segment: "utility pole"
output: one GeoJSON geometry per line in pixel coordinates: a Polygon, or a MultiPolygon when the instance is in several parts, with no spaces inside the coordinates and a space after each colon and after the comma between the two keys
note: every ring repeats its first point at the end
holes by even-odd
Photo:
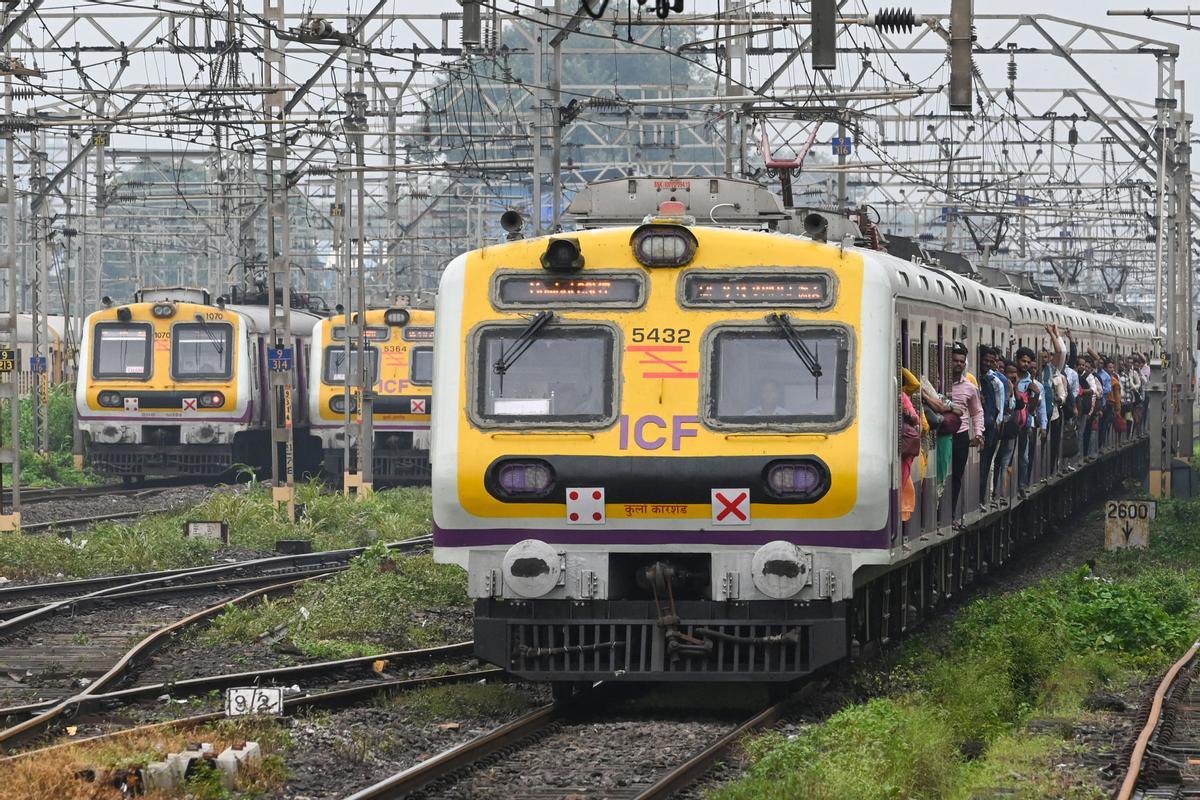
{"type": "MultiPolygon", "coordinates": [[[[14,168],[16,136],[13,114],[13,91],[12,74],[6,74],[5,79],[5,113],[6,125],[3,130],[5,145],[5,183],[2,197],[5,216],[5,248],[0,263],[0,283],[4,288],[7,301],[0,324],[0,333],[5,343],[0,354],[0,372],[4,379],[0,384],[0,398],[7,400],[9,408],[9,435],[6,442],[0,440],[0,470],[6,465],[10,468],[11,501],[6,509],[0,504],[0,531],[19,531],[21,527],[20,463],[20,400],[18,378],[20,363],[18,325],[18,306],[19,282],[17,272],[17,217],[18,207],[14,168]]],[[[6,46],[6,55],[11,56],[11,50],[6,46]]],[[[0,472],[0,485],[4,476],[0,472]]]]}
{"type": "Polygon", "coordinates": [[[371,356],[372,348],[368,339],[365,242],[366,234],[365,134],[367,130],[367,99],[364,89],[364,50],[356,47],[353,54],[354,91],[349,93],[347,99],[349,114],[345,122],[346,133],[355,153],[356,181],[354,220],[356,231],[354,264],[357,268],[357,295],[352,326],[347,326],[347,336],[353,330],[357,357],[356,382],[359,392],[359,410],[357,460],[357,494],[361,497],[369,496],[373,491],[373,456],[374,446],[373,415],[375,373],[371,356]]]}
{"type": "Polygon", "coordinates": [[[31,191],[37,200],[36,209],[32,209],[32,240],[35,273],[31,297],[33,355],[30,364],[35,383],[31,405],[35,450],[42,455],[47,454],[49,449],[48,400],[48,363],[49,263],[50,257],[48,205],[49,199],[47,195],[48,183],[45,170],[45,152],[41,151],[42,141],[36,126],[31,133],[31,191]]]}
{"type": "MultiPolygon", "coordinates": [[[[551,151],[552,212],[550,226],[550,233],[559,231],[562,199],[562,139],[563,127],[561,93],[562,45],[564,37],[560,32],[552,38],[552,73],[549,83],[549,105],[548,114],[551,127],[551,151]]],[[[561,19],[562,7],[562,0],[554,0],[555,19],[561,19]]]]}
{"type": "MultiPolygon", "coordinates": [[[[284,508],[287,520],[296,520],[293,426],[295,366],[299,356],[291,330],[290,245],[289,236],[288,167],[286,127],[282,122],[284,98],[281,91],[264,93],[267,197],[266,221],[267,297],[270,313],[271,344],[273,351],[270,367],[273,499],[276,509],[284,508]]],[[[275,6],[271,0],[264,0],[263,17],[267,24],[264,32],[263,85],[274,86],[286,72],[282,48],[276,46],[271,31],[285,28],[282,0],[275,6]]]]}

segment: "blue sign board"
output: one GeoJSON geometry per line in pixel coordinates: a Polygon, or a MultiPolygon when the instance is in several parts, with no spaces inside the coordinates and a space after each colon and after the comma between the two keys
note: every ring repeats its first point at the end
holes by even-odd
{"type": "Polygon", "coordinates": [[[270,364],[270,370],[276,372],[287,372],[293,370],[293,348],[273,347],[268,349],[268,356],[270,364]]]}
{"type": "Polygon", "coordinates": [[[47,361],[46,357],[40,356],[32,356],[30,359],[30,371],[34,373],[45,373],[47,370],[47,361]]]}
{"type": "Polygon", "coordinates": [[[834,136],[831,142],[832,151],[833,155],[843,155],[847,156],[852,154],[853,150],[853,139],[849,136],[842,137],[834,136]]]}

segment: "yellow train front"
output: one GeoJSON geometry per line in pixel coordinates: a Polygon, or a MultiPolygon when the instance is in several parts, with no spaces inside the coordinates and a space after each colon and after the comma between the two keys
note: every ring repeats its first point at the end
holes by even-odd
{"type": "Polygon", "coordinates": [[[765,232],[697,227],[662,218],[642,225],[513,242],[462,255],[445,270],[438,301],[435,388],[442,401],[434,412],[434,537],[436,559],[465,567],[476,606],[476,654],[519,675],[550,681],[609,679],[700,680],[790,679],[846,657],[854,570],[890,561],[895,445],[890,276],[867,270],[861,252],[765,232]],[[861,392],[861,375],[877,375],[876,390],[861,392]]]}
{"type": "MultiPolygon", "coordinates": [[[[150,476],[217,476],[240,464],[263,468],[270,463],[270,408],[263,398],[268,381],[266,349],[270,343],[269,310],[266,306],[212,304],[207,290],[175,288],[139,290],[132,303],[109,306],[86,317],[80,352],[80,375],[76,388],[76,418],[86,440],[88,463],[98,473],[134,480],[150,476]]],[[[294,350],[298,389],[294,394],[293,423],[296,431],[297,463],[304,463],[308,451],[307,408],[303,400],[307,377],[307,340],[316,316],[293,309],[291,346],[294,350]]]]}
{"type": "MultiPolygon", "coordinates": [[[[365,337],[369,343],[369,371],[373,375],[374,481],[376,485],[428,485],[430,478],[429,453],[432,394],[434,311],[426,309],[373,309],[366,311],[365,337]]],[[[339,480],[344,471],[346,404],[345,375],[354,375],[358,369],[353,349],[347,357],[346,327],[344,314],[320,321],[313,332],[313,373],[320,378],[310,383],[309,400],[312,431],[321,440],[324,473],[339,480]]],[[[350,394],[350,418],[359,420],[357,394],[350,394]]],[[[353,437],[350,443],[353,458],[357,458],[357,442],[353,437]]]]}

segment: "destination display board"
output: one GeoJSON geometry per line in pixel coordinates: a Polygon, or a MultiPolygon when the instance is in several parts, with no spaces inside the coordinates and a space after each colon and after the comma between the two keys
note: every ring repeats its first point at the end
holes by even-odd
{"type": "Polygon", "coordinates": [[[684,300],[687,305],[719,305],[820,307],[828,304],[830,297],[829,278],[821,274],[767,276],[763,275],[735,275],[703,272],[687,274],[684,278],[684,300]]]}
{"type": "Polygon", "coordinates": [[[497,281],[497,299],[501,305],[542,306],[587,304],[612,305],[631,307],[641,305],[644,284],[639,276],[547,276],[501,275],[497,281]]]}

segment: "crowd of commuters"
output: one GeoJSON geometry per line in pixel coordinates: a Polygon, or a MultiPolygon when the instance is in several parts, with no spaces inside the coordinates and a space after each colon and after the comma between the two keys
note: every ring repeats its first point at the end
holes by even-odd
{"type": "Polygon", "coordinates": [[[1081,460],[1091,459],[1111,442],[1140,434],[1145,421],[1145,388],[1150,376],[1149,360],[1142,354],[1102,355],[1091,349],[1079,353],[1070,331],[1047,325],[1050,345],[1039,350],[1019,346],[1008,360],[999,347],[981,347],[978,376],[968,370],[968,349],[960,343],[953,344],[947,390],[941,393],[925,378],[904,369],[900,403],[902,423],[901,446],[901,518],[908,520],[916,505],[916,482],[932,476],[939,498],[947,491],[954,525],[960,525],[967,503],[976,501],[983,510],[1006,504],[1014,489],[1021,498],[1029,492],[1037,464],[1041,463],[1043,476],[1076,469],[1081,460]],[[963,487],[971,448],[979,448],[978,497],[963,499],[963,487]],[[920,478],[914,478],[914,464],[920,464],[920,478]]]}

